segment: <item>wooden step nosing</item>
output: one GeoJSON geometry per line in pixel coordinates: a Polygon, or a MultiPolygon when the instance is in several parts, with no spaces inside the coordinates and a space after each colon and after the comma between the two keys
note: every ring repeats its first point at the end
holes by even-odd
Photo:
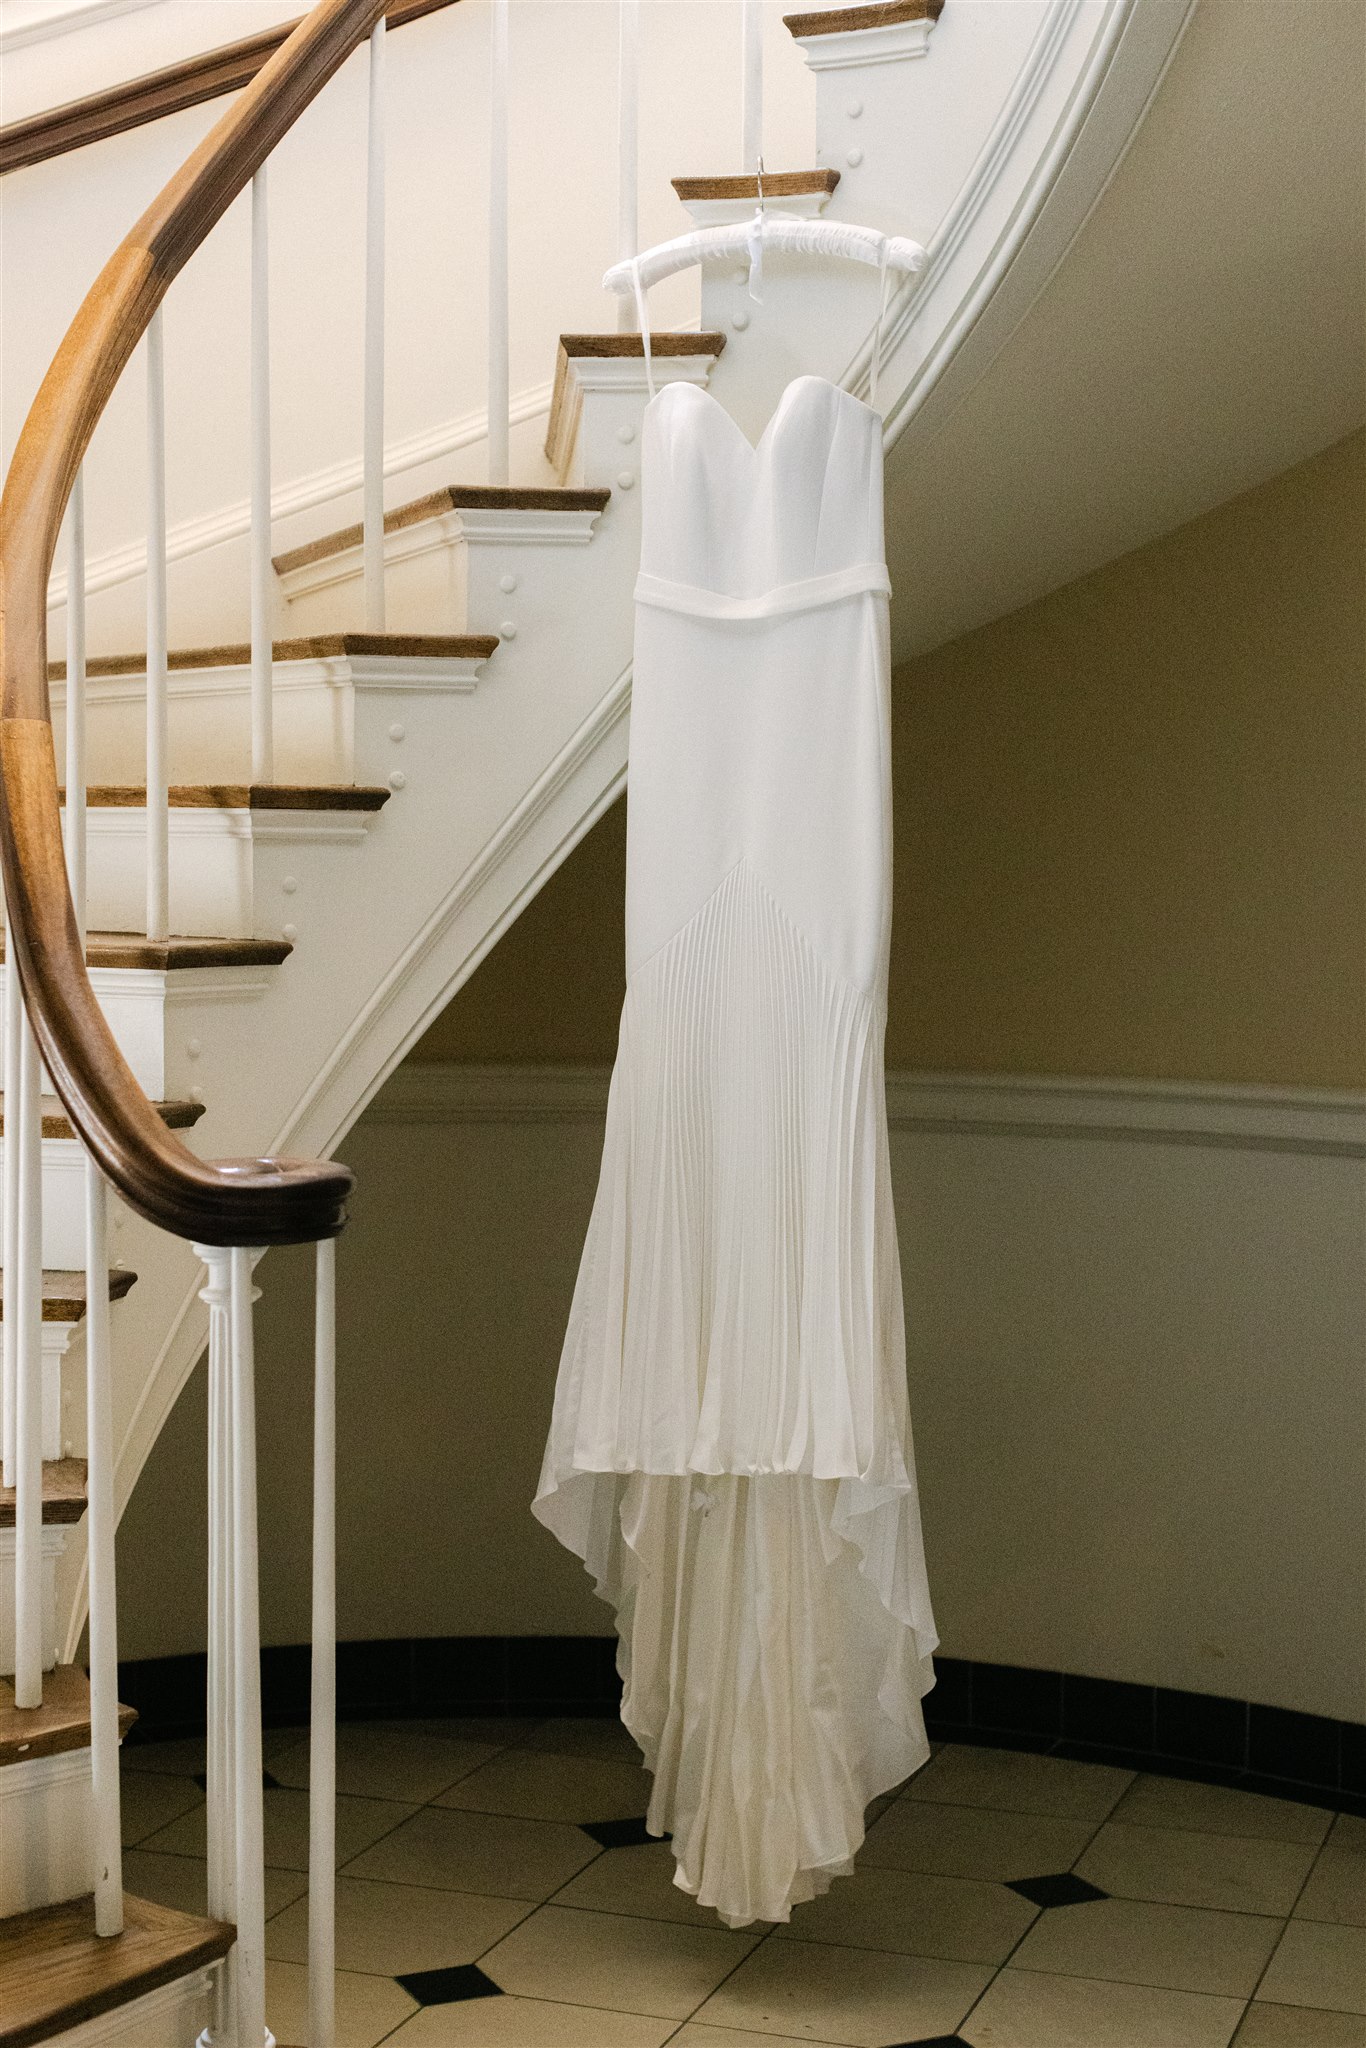
{"type": "Polygon", "coordinates": [[[871,0],[869,4],[784,15],[784,25],[795,39],[808,39],[837,34],[853,33],[918,21],[937,22],[943,11],[945,0],[871,0]]]}
{"type": "MultiPolygon", "coordinates": [[[[696,201],[758,199],[758,178],[752,174],[706,177],[676,177],[671,182],[676,195],[685,204],[696,201]]],[[[776,174],[765,171],[763,185],[765,200],[834,192],[840,181],[840,172],[830,167],[776,174]]]]}
{"type": "MultiPolygon", "coordinates": [[[[232,810],[254,812],[286,811],[341,814],[378,812],[393,794],[387,786],[264,784],[172,784],[166,793],[172,810],[232,810]]],[[[146,789],[141,785],[90,785],[86,792],[87,809],[146,809],[146,789]]],[[[65,803],[65,789],[59,788],[59,802],[65,803]]]]}
{"type": "MultiPolygon", "coordinates": [[[[610,498],[610,490],[538,486],[500,486],[448,485],[385,514],[384,529],[386,536],[464,510],[527,512],[552,515],[603,511],[610,498]]],[[[363,527],[355,523],[273,557],[273,568],[281,578],[362,547],[363,527]]]]}
{"type": "MultiPolygon", "coordinates": [[[[281,639],[273,642],[272,661],[275,666],[358,658],[421,659],[486,659],[497,647],[497,636],[467,635],[376,634],[356,631],[281,639]]],[[[251,650],[246,642],[171,650],[167,658],[170,674],[250,668],[251,650]]],[[[88,679],[135,677],[146,675],[146,651],[119,655],[91,656],[85,664],[88,679]]],[[[47,670],[49,684],[65,682],[66,662],[52,661],[47,670]]]]}
{"type": "Polygon", "coordinates": [[[93,1902],[88,1898],[42,1908],[0,1923],[0,2048],[32,2048],[200,1971],[225,1957],[235,1940],[235,1929],[224,1923],[158,1906],[127,1893],[124,1934],[101,1939],[94,1934],[93,1902]]]}
{"type": "MultiPolygon", "coordinates": [[[[177,936],[165,941],[151,941],[136,933],[94,932],[87,934],[86,958],[89,969],[162,973],[206,969],[275,967],[283,964],[294,949],[290,941],[258,938],[177,936]]],[[[0,967],[5,963],[4,936],[0,933],[0,967]]]]}

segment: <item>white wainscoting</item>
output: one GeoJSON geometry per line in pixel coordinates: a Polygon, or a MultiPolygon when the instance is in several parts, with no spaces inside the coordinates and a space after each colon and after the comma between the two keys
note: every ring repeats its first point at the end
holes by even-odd
{"type": "MultiPolygon", "coordinates": [[[[888,1077],[894,1176],[905,1272],[917,1457],[937,1614],[946,1653],[1231,1695],[1343,1718],[1366,1716],[1361,1617],[1366,1596],[1366,1098],[1309,1091],[899,1074],[888,1077]]],[[[485,1069],[408,1064],[387,1084],[343,1147],[359,1178],[354,1220],[341,1255],[341,1621],[344,1635],[606,1632],[607,1617],[580,1570],[529,1517],[565,1317],[595,1180],[608,1076],[601,1069],[485,1069]]],[[[288,1257],[266,1261],[258,1349],[263,1409],[263,1520],[296,1568],[267,1577],[268,1637],[297,1642],[306,1633],[306,1492],[296,1484],[307,1422],[308,1273],[288,1257]]],[[[201,1595],[193,1545],[182,1552],[185,1609],[155,1547],[157,1495],[198,1451],[199,1420],[173,1418],[135,1495],[121,1543],[132,1656],[195,1646],[201,1595]]]]}

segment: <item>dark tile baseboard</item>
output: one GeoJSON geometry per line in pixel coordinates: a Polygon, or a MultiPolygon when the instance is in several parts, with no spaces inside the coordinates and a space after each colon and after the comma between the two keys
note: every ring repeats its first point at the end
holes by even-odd
{"type": "MultiPolygon", "coordinates": [[[[926,1725],[933,1739],[1015,1747],[1222,1783],[1366,1814],[1366,1726],[1208,1695],[1001,1665],[936,1658],[937,1684],[925,1702],[926,1725]]],[[[337,1647],[338,1717],[353,1720],[439,1716],[612,1716],[621,1701],[614,1637],[471,1637],[351,1642],[337,1647]]],[[[200,1654],[122,1664],[119,1696],[140,1715],[132,1740],[153,1740],[202,1732],[205,1720],[205,1658],[200,1654]]],[[[300,1725],[308,1719],[310,1654],[306,1645],[262,1651],[262,1704],[267,1726],[300,1725]]]]}

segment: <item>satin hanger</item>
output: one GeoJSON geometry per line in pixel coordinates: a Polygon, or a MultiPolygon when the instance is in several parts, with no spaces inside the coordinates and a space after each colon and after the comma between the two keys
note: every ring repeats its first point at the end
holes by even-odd
{"type": "Polygon", "coordinates": [[[927,252],[918,242],[858,224],[768,212],[764,201],[762,160],[759,162],[757,211],[749,221],[705,227],[672,239],[613,266],[604,274],[603,287],[621,296],[635,294],[644,344],[648,380],[653,395],[653,380],[644,292],[653,284],[703,262],[744,259],[748,262],[750,297],[759,300],[763,255],[770,250],[861,262],[879,269],[881,285],[870,372],[870,405],[875,403],[889,273],[911,274],[923,268],[927,252]]]}

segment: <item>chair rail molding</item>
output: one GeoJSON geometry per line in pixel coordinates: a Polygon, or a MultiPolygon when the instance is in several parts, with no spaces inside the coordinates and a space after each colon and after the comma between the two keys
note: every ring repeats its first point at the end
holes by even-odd
{"type": "Polygon", "coordinates": [[[0,58],[21,48],[48,41],[120,16],[142,11],[161,4],[163,0],[7,0],[0,8],[0,58]]]}
{"type": "MultiPolygon", "coordinates": [[[[892,1131],[1009,1135],[1043,1139],[1091,1137],[1139,1143],[1165,1143],[1366,1158],[1366,1093],[1301,1087],[1047,1076],[987,1076],[890,1070],[887,1076],[888,1123],[892,1131]]],[[[598,1121],[605,1112],[610,1069],[603,1067],[495,1066],[411,1060],[397,1070],[369,1106],[370,1119],[384,1124],[579,1123],[598,1121]]]]}

